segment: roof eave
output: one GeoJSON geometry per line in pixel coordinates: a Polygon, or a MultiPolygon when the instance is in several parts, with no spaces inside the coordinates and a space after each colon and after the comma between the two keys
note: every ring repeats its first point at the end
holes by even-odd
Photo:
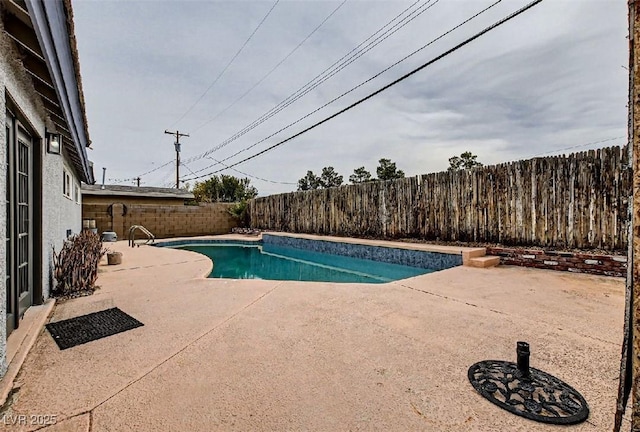
{"type": "Polygon", "coordinates": [[[141,198],[152,198],[156,199],[160,198],[165,199],[182,199],[187,200],[194,199],[194,196],[185,194],[183,195],[179,195],[167,194],[155,192],[139,193],[127,191],[119,191],[97,190],[90,190],[82,189],[82,195],[97,196],[121,196],[141,198]]]}
{"type": "Polygon", "coordinates": [[[82,181],[89,184],[95,184],[95,179],[87,156],[86,149],[90,144],[82,87],[80,77],[78,54],[73,29],[71,4],[69,0],[59,1],[31,0],[25,0],[32,23],[58,97],[61,108],[64,114],[71,140],[73,144],[69,150],[78,157],[72,159],[80,175],[82,181]]]}

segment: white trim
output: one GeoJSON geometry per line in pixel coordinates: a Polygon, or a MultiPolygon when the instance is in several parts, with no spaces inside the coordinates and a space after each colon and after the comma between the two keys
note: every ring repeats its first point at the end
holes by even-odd
{"type": "Polygon", "coordinates": [[[71,200],[72,198],[71,184],[73,183],[71,174],[68,172],[66,168],[63,168],[63,196],[71,200]]]}
{"type": "Polygon", "coordinates": [[[81,194],[80,190],[80,186],[77,181],[76,183],[74,180],[73,193],[73,199],[76,204],[80,205],[81,201],[80,200],[81,194]]]}

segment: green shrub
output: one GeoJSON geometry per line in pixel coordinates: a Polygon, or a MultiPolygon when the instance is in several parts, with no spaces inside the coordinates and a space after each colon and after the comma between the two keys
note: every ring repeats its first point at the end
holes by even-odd
{"type": "Polygon", "coordinates": [[[245,200],[243,200],[237,203],[236,203],[229,208],[228,212],[237,220],[240,227],[246,227],[249,225],[249,221],[248,202],[245,200]]]}
{"type": "Polygon", "coordinates": [[[99,235],[90,231],[84,231],[81,233],[71,237],[65,241],[62,248],[58,254],[53,247],[53,275],[56,283],[52,293],[55,296],[72,296],[78,293],[94,292],[95,288],[95,283],[97,279],[98,265],[101,258],[107,251],[103,246],[102,242],[99,235]]]}

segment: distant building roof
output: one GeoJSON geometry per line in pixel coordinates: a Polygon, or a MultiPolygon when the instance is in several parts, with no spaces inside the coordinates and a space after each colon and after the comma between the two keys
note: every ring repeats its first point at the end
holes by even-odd
{"type": "Polygon", "coordinates": [[[91,185],[83,184],[81,188],[83,195],[106,196],[128,196],[152,198],[166,198],[189,199],[193,199],[194,195],[190,192],[180,189],[153,187],[142,187],[118,185],[105,185],[103,190],[101,185],[97,184],[91,185]]]}

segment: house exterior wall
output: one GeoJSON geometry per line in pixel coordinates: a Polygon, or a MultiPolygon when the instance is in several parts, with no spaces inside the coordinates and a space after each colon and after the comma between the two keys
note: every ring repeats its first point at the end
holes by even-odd
{"type": "MultiPolygon", "coordinates": [[[[5,87],[8,80],[7,73],[8,66],[5,56],[5,41],[0,39],[1,48],[0,53],[0,196],[6,195],[6,164],[7,160],[6,147],[6,106],[5,87]]],[[[5,325],[0,325],[0,376],[4,375],[7,369],[6,358],[6,348],[7,330],[5,325]]],[[[4,263],[6,263],[6,235],[5,230],[0,230],[0,281],[6,280],[6,269],[4,263]]],[[[0,318],[4,317],[6,323],[6,289],[0,289],[0,318]]],[[[6,226],[6,205],[0,206],[0,227],[6,226]]],[[[0,19],[0,27],[2,26],[0,19]]]]}
{"type": "MultiPolygon", "coordinates": [[[[39,100],[36,96],[31,83],[15,58],[15,52],[3,30],[0,19],[0,134],[1,138],[0,145],[0,197],[4,200],[7,188],[6,177],[7,156],[6,151],[6,122],[7,94],[11,97],[28,123],[26,125],[34,135],[34,152],[40,147],[38,141],[44,134],[45,126],[45,118],[42,106],[38,104],[39,100]]],[[[0,281],[2,285],[0,292],[0,376],[6,372],[6,343],[7,337],[5,324],[6,320],[6,291],[3,284],[6,279],[6,232],[5,228],[7,220],[6,207],[3,203],[0,207],[0,255],[0,281]]]]}
{"type": "Polygon", "coordinates": [[[42,283],[44,299],[48,298],[52,287],[52,259],[53,249],[60,251],[64,241],[67,237],[67,230],[71,230],[71,234],[78,234],[82,228],[82,209],[80,193],[78,198],[79,203],[75,202],[73,192],[75,185],[80,188],[80,182],[76,173],[64,156],[51,154],[44,151],[43,156],[43,252],[43,279],[42,283]],[[70,199],[63,194],[63,171],[70,173],[72,190],[70,199]]]}
{"type": "Polygon", "coordinates": [[[71,163],[65,159],[64,164],[64,169],[70,174],[71,180],[71,190],[70,197],[67,197],[62,194],[62,183],[61,172],[57,171],[59,177],[58,181],[60,194],[62,197],[60,206],[62,215],[61,222],[58,232],[62,238],[66,238],[68,229],[73,234],[78,234],[82,229],[82,198],[80,190],[80,180],[71,163]]]}
{"type": "MultiPolygon", "coordinates": [[[[31,79],[27,75],[11,42],[5,34],[0,19],[0,197],[4,200],[7,188],[6,179],[7,156],[6,151],[6,120],[7,98],[10,97],[18,109],[18,115],[33,137],[33,160],[39,155],[42,162],[42,267],[42,281],[33,280],[34,286],[41,285],[44,300],[49,297],[50,287],[52,246],[59,250],[66,235],[66,230],[71,229],[75,234],[81,230],[81,194],[79,194],[80,205],[62,195],[62,175],[65,156],[47,153],[43,142],[48,121],[41,101],[35,92],[31,79]]],[[[0,270],[0,281],[3,285],[0,289],[0,376],[4,375],[7,367],[6,358],[7,337],[6,330],[6,292],[4,285],[6,274],[6,207],[3,203],[0,207],[0,270]]],[[[81,186],[74,170],[69,169],[74,182],[81,186]]],[[[34,302],[38,303],[41,299],[34,298],[34,302]]]]}

